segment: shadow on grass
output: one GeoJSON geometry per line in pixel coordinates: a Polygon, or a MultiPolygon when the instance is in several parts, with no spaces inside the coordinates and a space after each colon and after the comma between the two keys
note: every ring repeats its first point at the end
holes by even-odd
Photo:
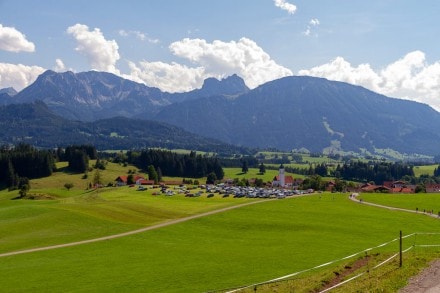
{"type": "Polygon", "coordinates": [[[71,175],[76,175],[84,173],[82,172],[76,172],[71,170],[68,166],[63,166],[65,167],[57,168],[55,172],[66,173],[64,174],[71,175]]]}

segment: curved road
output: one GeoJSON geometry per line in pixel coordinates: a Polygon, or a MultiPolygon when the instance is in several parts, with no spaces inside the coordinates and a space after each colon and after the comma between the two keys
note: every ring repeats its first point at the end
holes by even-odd
{"type": "Polygon", "coordinates": [[[203,217],[219,213],[246,206],[255,204],[275,200],[273,199],[263,200],[245,203],[238,205],[228,207],[203,213],[169,221],[139,229],[112,235],[91,239],[61,244],[43,247],[29,249],[17,251],[8,252],[0,254],[0,257],[3,257],[29,253],[54,249],[67,247],[102,241],[123,237],[148,231],[188,221],[194,219],[203,217]]]}
{"type": "Polygon", "coordinates": [[[351,194],[349,198],[353,201],[358,202],[362,204],[373,206],[381,208],[384,208],[389,210],[393,210],[407,212],[419,214],[421,214],[433,217],[434,218],[440,218],[439,215],[438,215],[431,213],[422,212],[414,210],[405,209],[401,208],[387,206],[373,203],[363,201],[356,198],[359,194],[352,196],[351,194]]]}

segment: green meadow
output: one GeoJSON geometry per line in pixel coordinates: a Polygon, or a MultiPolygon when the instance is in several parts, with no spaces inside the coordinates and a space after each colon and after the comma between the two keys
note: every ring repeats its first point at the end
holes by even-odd
{"type": "Polygon", "coordinates": [[[388,206],[406,209],[414,211],[421,211],[425,210],[426,212],[430,211],[436,214],[440,211],[440,194],[436,193],[428,193],[406,194],[399,194],[377,193],[366,193],[359,197],[359,198],[369,202],[375,203],[388,206]]]}
{"type": "MultiPolygon", "coordinates": [[[[440,232],[437,219],[421,215],[387,210],[360,204],[349,200],[348,194],[322,193],[279,200],[223,198],[219,193],[209,199],[205,193],[199,197],[189,198],[180,193],[172,196],[156,195],[158,189],[137,192],[136,187],[108,187],[97,190],[86,189],[93,172],[85,179],[82,174],[70,174],[60,165],[60,171],[50,177],[31,181],[31,193],[41,200],[14,199],[18,191],[0,191],[0,254],[16,251],[90,239],[121,233],[219,209],[251,202],[257,203],[120,238],[43,251],[0,257],[0,291],[10,292],[97,291],[178,292],[203,292],[227,289],[264,281],[310,268],[355,253],[396,238],[401,230],[407,235],[416,232],[440,232]],[[63,187],[66,182],[72,182],[75,186],[69,191],[63,187]]],[[[402,206],[429,202],[440,209],[440,201],[433,197],[411,197],[390,198],[386,204],[402,206]],[[405,204],[407,198],[418,201],[405,204]]],[[[110,182],[134,168],[109,163],[101,177],[110,182]]],[[[311,278],[306,283],[322,284],[321,274],[331,274],[341,262],[329,268],[308,273],[311,278]]],[[[382,248],[378,253],[385,256],[398,251],[397,243],[382,248]]],[[[385,198],[378,195],[363,195],[364,200],[379,201],[385,198]]],[[[242,171],[227,168],[224,172],[233,178],[242,171]]],[[[400,278],[395,288],[404,285],[405,278],[400,278]]],[[[252,178],[257,170],[251,170],[246,174],[252,178]]],[[[266,171],[268,178],[276,175],[266,171]]]]}
{"type": "MultiPolygon", "coordinates": [[[[407,233],[419,231],[438,231],[438,222],[422,216],[383,210],[349,201],[346,194],[323,194],[287,199],[268,201],[150,231],[121,238],[71,247],[4,257],[0,263],[1,282],[2,288],[9,288],[14,291],[130,291],[169,292],[202,292],[239,286],[267,280],[321,264],[396,238],[401,228],[407,233]]],[[[199,208],[210,204],[204,196],[198,198],[186,198],[180,195],[170,197],[145,195],[147,205],[157,210],[169,210],[178,213],[196,213],[209,208],[199,208]]],[[[106,226],[108,230],[97,232],[95,236],[112,233],[149,224],[148,222],[136,221],[136,225],[129,224],[112,216],[105,216],[92,208],[65,208],[70,213],[80,213],[89,219],[87,231],[106,226]],[[108,225],[99,226],[102,220],[108,225]]],[[[123,202],[141,202],[133,190],[124,195],[112,190],[101,192],[100,197],[110,201],[117,198],[123,202]]],[[[221,201],[226,205],[239,199],[219,199],[210,208],[217,208],[221,201]]],[[[28,206],[29,211],[41,206],[27,201],[20,206],[28,206]]],[[[78,233],[68,241],[84,239],[83,233],[78,233]]],[[[47,230],[51,230],[55,221],[46,221],[47,230]]],[[[15,239],[7,239],[8,247],[13,248],[15,239]]],[[[62,201],[51,205],[64,205],[62,201]]],[[[14,224],[10,224],[10,229],[14,231],[14,224]]],[[[398,247],[385,248],[393,251],[398,247]]],[[[3,248],[3,252],[13,250],[3,248]]]]}
{"type": "Polygon", "coordinates": [[[263,179],[263,182],[271,182],[275,176],[277,176],[279,171],[277,170],[268,170],[268,168],[264,174],[260,173],[258,168],[249,168],[249,169],[247,173],[243,173],[241,169],[242,168],[225,168],[224,171],[224,178],[227,179],[233,179],[238,178],[239,180],[243,179],[247,179],[256,178],[263,179]]]}
{"type": "Polygon", "coordinates": [[[431,176],[434,174],[434,170],[439,167],[437,166],[439,165],[425,165],[421,166],[413,166],[414,174],[416,177],[420,177],[422,175],[427,175],[431,176]]]}

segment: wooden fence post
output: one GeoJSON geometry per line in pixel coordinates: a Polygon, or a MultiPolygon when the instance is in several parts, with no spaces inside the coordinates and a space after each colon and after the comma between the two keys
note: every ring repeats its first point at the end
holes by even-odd
{"type": "Polygon", "coordinates": [[[400,246],[399,251],[400,258],[399,265],[400,269],[402,266],[402,232],[400,229],[400,240],[399,238],[400,242],[399,240],[400,243],[399,248],[400,246]]]}

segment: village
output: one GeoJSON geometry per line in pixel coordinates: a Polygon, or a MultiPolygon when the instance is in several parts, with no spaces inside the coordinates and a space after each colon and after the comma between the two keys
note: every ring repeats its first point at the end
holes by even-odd
{"type": "MultiPolygon", "coordinates": [[[[272,182],[268,182],[262,187],[254,186],[255,179],[248,179],[249,186],[237,186],[232,179],[225,179],[221,182],[216,184],[201,184],[196,186],[186,185],[179,181],[165,181],[155,184],[154,180],[149,180],[140,175],[133,176],[132,184],[128,182],[128,176],[120,176],[115,179],[117,186],[124,186],[137,187],[137,190],[142,191],[149,189],[157,189],[152,195],[158,195],[163,194],[169,196],[177,194],[185,195],[185,197],[198,197],[204,194],[209,198],[217,194],[222,197],[247,198],[284,198],[288,196],[303,194],[310,194],[316,192],[322,192],[312,189],[308,189],[302,190],[301,187],[304,180],[285,174],[282,164],[279,169],[279,174],[273,178],[272,182]],[[199,189],[195,192],[191,192],[197,189],[199,189]]],[[[407,194],[416,192],[416,186],[401,180],[396,181],[385,181],[382,185],[378,185],[371,183],[358,184],[354,186],[345,188],[344,192],[369,193],[398,193],[407,194]]],[[[440,192],[440,184],[426,184],[426,193],[431,193],[440,192]]],[[[331,180],[325,184],[325,191],[331,192],[335,192],[335,181],[331,180]]]]}

